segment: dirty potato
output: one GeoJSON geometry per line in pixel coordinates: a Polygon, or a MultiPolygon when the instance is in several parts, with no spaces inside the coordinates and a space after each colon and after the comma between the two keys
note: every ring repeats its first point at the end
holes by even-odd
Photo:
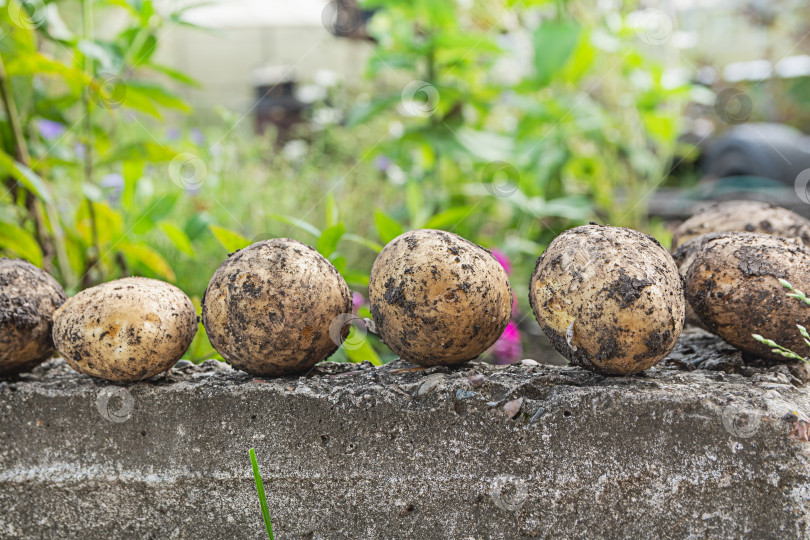
{"type": "Polygon", "coordinates": [[[111,381],[136,382],[167,370],[177,362],[189,346],[197,330],[197,317],[191,301],[180,289],[163,281],[139,277],[129,277],[108,282],[85,290],[67,300],[54,316],[53,339],[58,351],[71,366],[81,373],[111,381]]]}
{"type": "Polygon", "coordinates": [[[671,256],[655,239],[634,230],[593,224],[566,230],[553,241],[538,260],[530,284],[530,301],[536,318],[557,351],[577,365],[606,374],[627,374],[640,372],[654,365],[669,354],[680,336],[684,322],[685,304],[680,275],[671,256]]]}
{"type": "Polygon", "coordinates": [[[426,366],[459,364],[479,356],[501,336],[511,316],[512,292],[505,270],[487,250],[452,233],[427,229],[408,232],[392,240],[378,256],[371,270],[369,289],[370,308],[378,332],[383,341],[404,360],[426,366]]]}
{"type": "Polygon", "coordinates": [[[737,231],[763,233],[788,238],[797,238],[807,245],[810,245],[810,220],[782,207],[762,202],[741,200],[714,203],[685,221],[674,231],[671,248],[672,252],[692,238],[708,233],[737,231]]]}
{"type": "Polygon", "coordinates": [[[810,308],[802,302],[787,296],[787,291],[777,279],[785,279],[799,290],[810,293],[810,251],[801,242],[758,233],[730,232],[707,235],[702,238],[702,244],[687,273],[686,280],[686,297],[697,315],[708,329],[747,355],[783,362],[787,361],[784,357],[772,352],[771,348],[754,340],[751,334],[759,334],[793,350],[802,351],[807,349],[795,324],[810,325],[810,308]]]}
{"type": "Polygon", "coordinates": [[[0,376],[14,375],[29,370],[51,357],[55,352],[51,335],[53,314],[64,302],[66,298],[64,291],[57,281],[46,272],[26,261],[17,259],[0,258],[0,376]]]}
{"type": "Polygon", "coordinates": [[[212,345],[234,367],[259,376],[278,376],[302,372],[334,353],[348,332],[352,309],[351,293],[345,281],[332,264],[311,247],[291,239],[272,239],[255,243],[231,255],[214,273],[203,297],[202,320],[212,345]]]}

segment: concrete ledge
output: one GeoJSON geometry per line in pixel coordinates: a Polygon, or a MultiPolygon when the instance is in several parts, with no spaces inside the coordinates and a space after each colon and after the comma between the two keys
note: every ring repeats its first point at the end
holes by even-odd
{"type": "Polygon", "coordinates": [[[409,370],[412,366],[398,362],[382,367],[324,363],[307,377],[262,381],[211,363],[175,369],[168,376],[121,388],[71,372],[61,361],[53,361],[33,375],[0,384],[0,538],[262,538],[263,531],[247,451],[255,446],[262,469],[277,538],[568,538],[627,537],[800,538],[810,536],[810,473],[808,449],[810,394],[787,368],[748,369],[747,376],[693,368],[705,357],[734,356],[721,345],[698,334],[684,338],[668,364],[637,377],[606,378],[572,367],[471,365],[458,370],[409,370]]]}

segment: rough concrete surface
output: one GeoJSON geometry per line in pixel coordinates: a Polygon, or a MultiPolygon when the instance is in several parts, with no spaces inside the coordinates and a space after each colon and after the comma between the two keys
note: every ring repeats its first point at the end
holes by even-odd
{"type": "Polygon", "coordinates": [[[384,367],[324,363],[306,376],[264,381],[213,363],[173,368],[168,376],[122,387],[74,373],[60,361],[52,361],[32,374],[0,384],[0,538],[260,538],[264,535],[247,450],[256,447],[277,539],[366,538],[709,538],[800,538],[810,536],[809,397],[802,368],[742,366],[739,355],[716,339],[695,331],[687,332],[667,363],[636,377],[605,377],[574,367],[523,365],[498,367],[476,362],[458,369],[416,369],[399,361],[384,367]]]}

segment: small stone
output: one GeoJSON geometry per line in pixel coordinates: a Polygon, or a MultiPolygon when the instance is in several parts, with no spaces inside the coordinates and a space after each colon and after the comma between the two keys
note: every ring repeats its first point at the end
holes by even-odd
{"type": "Polygon", "coordinates": [[[531,418],[529,422],[529,426],[530,425],[536,421],[540,416],[545,413],[546,409],[542,407],[539,407],[537,411],[535,413],[531,418]]]}
{"type": "Polygon", "coordinates": [[[495,407],[499,405],[499,402],[497,401],[491,401],[486,403],[486,405],[489,407],[495,407]]]}
{"type": "Polygon", "coordinates": [[[468,399],[473,397],[477,394],[476,393],[471,391],[462,389],[458,389],[456,392],[455,397],[457,400],[461,400],[468,399]]]}
{"type": "Polygon", "coordinates": [[[205,361],[202,365],[203,368],[210,369],[214,369],[216,370],[227,369],[229,366],[225,363],[214,359],[210,359],[205,361]]]}
{"type": "Polygon", "coordinates": [[[506,403],[503,407],[504,411],[507,415],[507,419],[512,419],[516,417],[520,411],[523,403],[523,397],[517,398],[506,403]]]}
{"type": "Polygon", "coordinates": [[[467,378],[473,388],[480,388],[485,383],[485,378],[483,374],[477,374],[467,378]]]}
{"type": "Polygon", "coordinates": [[[174,369],[184,369],[190,367],[191,367],[195,364],[187,360],[183,359],[175,363],[177,364],[173,365],[174,369]]]}
{"type": "Polygon", "coordinates": [[[434,390],[441,382],[444,377],[441,375],[432,375],[427,377],[427,379],[420,387],[417,392],[417,396],[422,396],[427,394],[434,390]]]}
{"type": "Polygon", "coordinates": [[[532,359],[524,359],[519,362],[524,366],[532,367],[536,366],[541,365],[536,361],[532,359]]]}

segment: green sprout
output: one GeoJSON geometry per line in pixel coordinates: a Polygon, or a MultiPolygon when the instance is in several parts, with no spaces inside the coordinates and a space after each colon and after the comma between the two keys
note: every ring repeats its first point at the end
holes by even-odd
{"type": "MultiPolygon", "coordinates": [[[[772,340],[765,338],[758,334],[752,334],[752,337],[757,341],[771,348],[772,352],[794,360],[799,360],[810,363],[810,360],[789,349],[778,344],[772,340]]],[[[791,291],[787,297],[795,298],[810,305],[810,299],[801,291],[796,290],[789,282],[783,279],[779,279],[781,285],[791,291]]],[[[810,348],[810,336],[807,330],[804,326],[797,324],[797,327],[806,345],[810,348]]]]}
{"type": "Polygon", "coordinates": [[[256,456],[255,451],[252,447],[249,452],[255,483],[259,499],[263,520],[268,534],[269,540],[274,540],[273,529],[266,497],[261,475],[256,456]]]}

